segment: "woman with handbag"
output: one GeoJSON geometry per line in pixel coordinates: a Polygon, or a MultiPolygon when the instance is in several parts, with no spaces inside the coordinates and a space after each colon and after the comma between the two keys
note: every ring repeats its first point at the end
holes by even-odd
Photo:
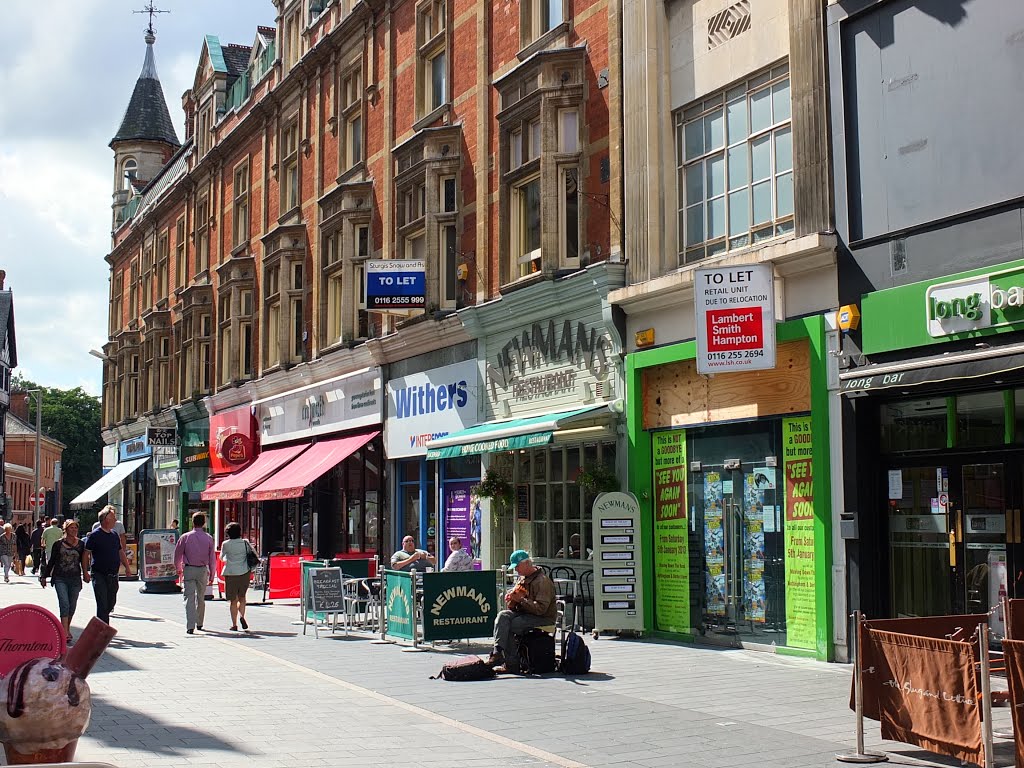
{"type": "Polygon", "coordinates": [[[19,524],[15,531],[15,537],[17,541],[18,558],[16,574],[21,575],[25,575],[25,566],[27,559],[31,553],[31,539],[29,533],[26,528],[25,524],[19,524]]]}
{"type": "Polygon", "coordinates": [[[258,558],[247,539],[241,538],[241,525],[237,522],[231,522],[226,527],[225,531],[228,537],[221,545],[220,558],[224,565],[222,571],[225,583],[225,596],[228,602],[232,625],[230,629],[237,632],[239,622],[243,630],[249,629],[245,618],[246,596],[254,566],[253,559],[258,563],[258,558]]]}
{"type": "Polygon", "coordinates": [[[78,538],[79,526],[75,520],[66,520],[63,526],[64,537],[54,543],[46,561],[46,566],[41,570],[40,585],[45,588],[49,577],[57,594],[60,617],[69,644],[73,642],[71,624],[77,605],[83,582],[89,582],[90,577],[85,568],[84,560],[85,546],[83,541],[78,538]]]}

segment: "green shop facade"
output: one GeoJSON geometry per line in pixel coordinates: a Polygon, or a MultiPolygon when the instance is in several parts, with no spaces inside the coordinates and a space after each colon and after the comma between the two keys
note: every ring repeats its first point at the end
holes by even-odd
{"type": "MultiPolygon", "coordinates": [[[[870,293],[862,297],[860,327],[855,338],[862,354],[849,356],[850,366],[840,374],[846,455],[845,506],[855,514],[856,526],[847,542],[851,605],[873,616],[914,616],[988,611],[1004,596],[1024,596],[1022,518],[1024,506],[1024,261],[1016,261],[870,293]]],[[[994,613],[993,630],[1002,631],[1000,613],[994,613]]]]}
{"type": "Polygon", "coordinates": [[[777,362],[773,370],[698,375],[696,368],[696,342],[688,341],[630,353],[625,360],[629,488],[639,499],[649,555],[645,563],[644,607],[652,632],[702,643],[772,649],[778,653],[832,659],[831,522],[829,448],[829,406],[825,318],[817,315],[776,324],[777,362]]]}

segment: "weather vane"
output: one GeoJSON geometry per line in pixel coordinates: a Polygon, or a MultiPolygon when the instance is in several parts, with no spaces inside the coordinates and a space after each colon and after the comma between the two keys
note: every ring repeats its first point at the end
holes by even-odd
{"type": "Polygon", "coordinates": [[[170,11],[166,10],[157,9],[152,0],[141,10],[135,10],[132,12],[137,14],[142,13],[149,14],[149,23],[146,31],[149,34],[156,34],[153,25],[153,18],[155,14],[166,13],[170,13],[170,11]]]}

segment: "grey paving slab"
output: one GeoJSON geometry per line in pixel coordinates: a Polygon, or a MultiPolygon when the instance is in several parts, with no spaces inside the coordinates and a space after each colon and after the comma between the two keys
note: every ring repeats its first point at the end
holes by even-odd
{"type": "MultiPolygon", "coordinates": [[[[210,768],[270,768],[277,766],[472,768],[516,766],[563,768],[570,766],[728,768],[813,768],[836,765],[833,754],[853,744],[853,717],[847,708],[849,668],[762,653],[694,647],[670,642],[605,639],[591,642],[595,674],[570,680],[556,675],[461,684],[428,680],[445,662],[468,652],[486,653],[485,642],[415,652],[365,636],[302,636],[295,603],[248,606],[251,633],[229,633],[226,604],[217,600],[207,605],[206,632],[187,635],[179,596],[139,594],[135,583],[123,582],[112,621],[120,634],[90,678],[95,704],[93,724],[79,745],[79,760],[100,760],[122,767],[206,766],[210,768]]],[[[0,606],[33,601],[55,609],[55,596],[29,580],[17,580],[0,591],[0,606]]],[[[928,756],[915,748],[880,742],[876,724],[869,723],[868,744],[881,744],[908,765],[928,756]]],[[[94,607],[89,588],[83,591],[75,626],[83,627],[94,607]]],[[[1001,765],[1012,764],[1011,748],[1000,748],[1001,765]]],[[[997,712],[997,724],[1009,714],[997,712]]]]}

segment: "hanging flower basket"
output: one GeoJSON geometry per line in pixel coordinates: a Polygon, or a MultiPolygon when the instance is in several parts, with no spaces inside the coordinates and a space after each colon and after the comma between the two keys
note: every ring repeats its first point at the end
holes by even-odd
{"type": "Polygon", "coordinates": [[[581,470],[576,478],[576,484],[586,493],[595,494],[618,491],[621,487],[614,469],[606,465],[597,465],[593,467],[581,470]]]}
{"type": "Polygon", "coordinates": [[[511,504],[513,497],[513,487],[510,481],[501,473],[493,469],[488,469],[480,483],[470,490],[473,494],[483,498],[488,498],[495,502],[503,504],[511,504]]]}

